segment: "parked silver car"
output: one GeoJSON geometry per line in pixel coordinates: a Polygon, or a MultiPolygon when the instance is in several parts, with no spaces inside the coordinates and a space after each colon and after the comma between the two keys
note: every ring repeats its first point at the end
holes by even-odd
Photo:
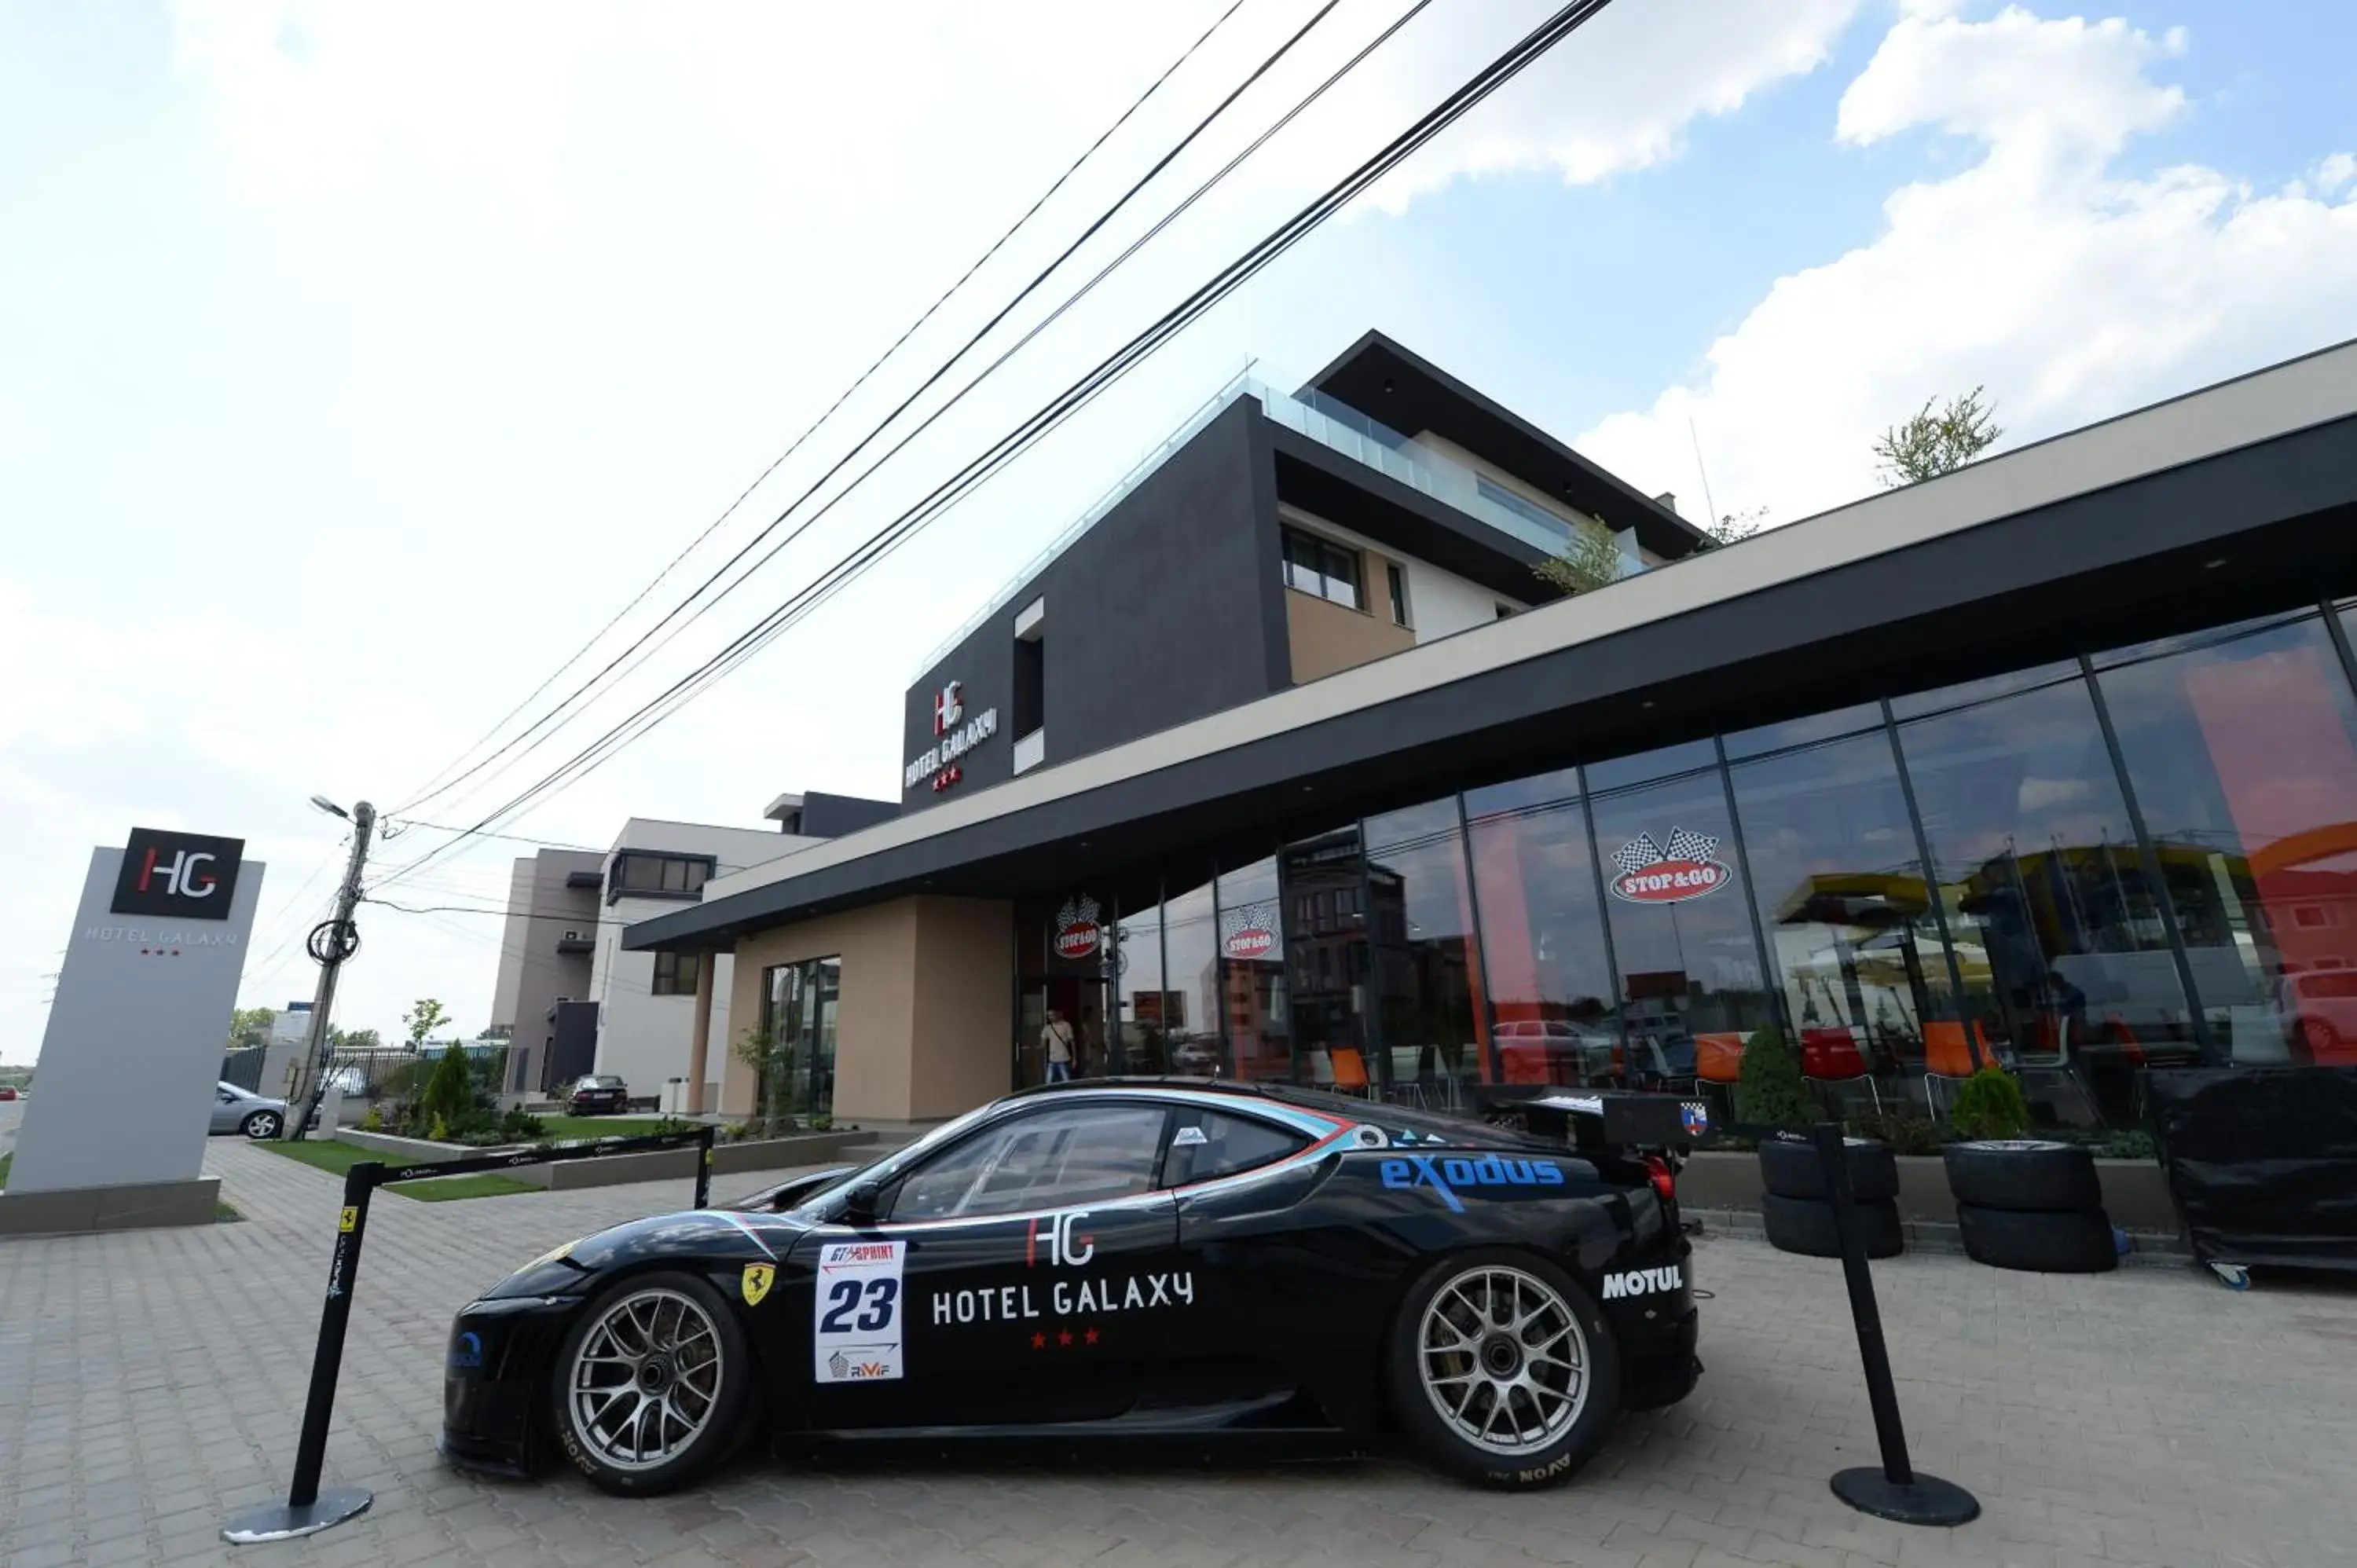
{"type": "Polygon", "coordinates": [[[211,1134],[241,1133],[253,1139],[276,1138],[287,1116],[287,1104],[282,1100],[264,1098],[229,1082],[217,1082],[217,1096],[209,1129],[211,1134]]]}

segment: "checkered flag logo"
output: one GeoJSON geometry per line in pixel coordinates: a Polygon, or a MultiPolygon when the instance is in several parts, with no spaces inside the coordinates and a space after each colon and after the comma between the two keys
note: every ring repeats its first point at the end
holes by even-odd
{"type": "Polygon", "coordinates": [[[1263,901],[1221,911],[1220,925],[1223,945],[1245,930],[1275,930],[1275,905],[1274,901],[1263,901]]]}
{"type": "Polygon", "coordinates": [[[1666,859],[1684,861],[1705,862],[1711,860],[1720,841],[1716,837],[1693,832],[1679,827],[1674,830],[1666,850],[1666,859]]]}
{"type": "MultiPolygon", "coordinates": [[[[1613,852],[1612,858],[1617,869],[1623,875],[1631,875],[1670,857],[1656,844],[1649,833],[1641,833],[1613,852]]],[[[1673,844],[1677,842],[1674,834],[1673,844]]]]}
{"type": "Polygon", "coordinates": [[[1056,914],[1056,927],[1060,931],[1080,925],[1094,927],[1102,906],[1092,897],[1084,895],[1066,901],[1056,914]]]}

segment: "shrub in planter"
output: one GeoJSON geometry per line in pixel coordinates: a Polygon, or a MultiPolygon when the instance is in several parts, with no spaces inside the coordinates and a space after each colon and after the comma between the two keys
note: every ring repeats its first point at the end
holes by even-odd
{"type": "Polygon", "coordinates": [[[500,1122],[499,1131],[508,1141],[516,1142],[538,1138],[544,1133],[545,1128],[541,1119],[525,1112],[519,1106],[506,1112],[500,1122]]]}
{"type": "Polygon", "coordinates": [[[1996,1140],[2018,1138],[2029,1126],[2029,1110],[2017,1080],[2002,1068],[1991,1065],[1975,1071],[1958,1090],[1949,1119],[1959,1137],[1970,1140],[1996,1140]]]}
{"type": "Polygon", "coordinates": [[[478,1109],[475,1078],[464,1052],[454,1048],[444,1052],[420,1093],[420,1109],[437,1130],[430,1135],[439,1141],[452,1131],[461,1129],[478,1109]]]}
{"type": "Polygon", "coordinates": [[[1857,1136],[1888,1144],[1895,1154],[1902,1155],[1938,1155],[1951,1133],[1944,1125],[1904,1109],[1894,1109],[1883,1112],[1867,1113],[1849,1119],[1847,1131],[1857,1136]]]}
{"type": "Polygon", "coordinates": [[[385,1126],[385,1119],[381,1107],[371,1104],[357,1124],[358,1130],[371,1133],[382,1132],[385,1126]]]}
{"type": "Polygon", "coordinates": [[[1741,1122],[1798,1128],[1817,1121],[1823,1113],[1803,1074],[1798,1050],[1772,1024],[1754,1033],[1745,1046],[1736,1089],[1737,1120],[1741,1122]]]}

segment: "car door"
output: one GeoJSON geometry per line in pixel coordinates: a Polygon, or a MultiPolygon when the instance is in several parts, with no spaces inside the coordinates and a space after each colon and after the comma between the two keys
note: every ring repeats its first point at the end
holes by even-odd
{"type": "Polygon", "coordinates": [[[1131,1408],[1160,1354],[1168,1320],[1189,1306],[1177,1266],[1176,1200],[1155,1187],[1168,1107],[1153,1100],[1042,1101],[985,1123],[900,1174],[882,1196],[875,1225],[826,1224],[796,1244],[790,1273],[811,1286],[803,1348],[812,1424],[827,1431],[924,1427],[1030,1427],[1108,1419],[1131,1408]]]}

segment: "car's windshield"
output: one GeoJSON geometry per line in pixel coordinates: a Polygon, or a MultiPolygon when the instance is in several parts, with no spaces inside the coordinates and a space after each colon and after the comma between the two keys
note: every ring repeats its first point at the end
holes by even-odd
{"type": "Polygon", "coordinates": [[[912,1163],[953,1139],[999,1108],[994,1103],[978,1108],[935,1127],[913,1143],[849,1172],[802,1203],[794,1212],[801,1213],[825,1207],[863,1182],[884,1182],[912,1163]]]}

